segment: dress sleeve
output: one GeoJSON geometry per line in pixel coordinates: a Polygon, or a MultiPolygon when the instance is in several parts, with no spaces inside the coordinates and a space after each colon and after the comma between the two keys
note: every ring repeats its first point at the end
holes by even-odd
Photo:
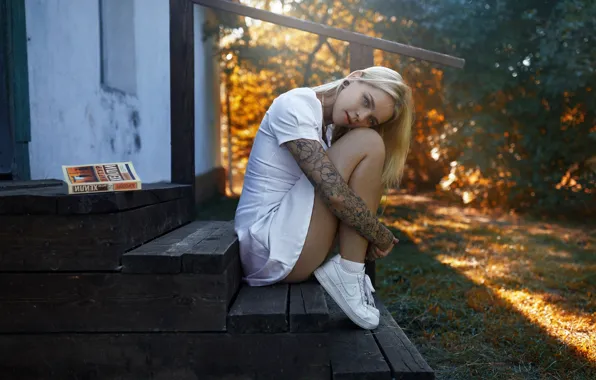
{"type": "Polygon", "coordinates": [[[271,106],[269,114],[269,122],[271,130],[277,141],[279,146],[289,141],[299,139],[307,139],[319,141],[319,137],[317,115],[317,100],[307,98],[304,96],[296,96],[290,95],[279,99],[271,106]]]}

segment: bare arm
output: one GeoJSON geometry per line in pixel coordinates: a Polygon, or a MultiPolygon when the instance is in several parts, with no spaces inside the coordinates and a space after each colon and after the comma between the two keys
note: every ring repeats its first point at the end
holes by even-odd
{"type": "Polygon", "coordinates": [[[331,211],[343,222],[355,229],[359,234],[381,249],[387,249],[393,241],[393,233],[375,218],[365,203],[349,186],[335,167],[319,142],[307,139],[289,140],[285,145],[294,157],[302,170],[321,196],[331,211]]]}

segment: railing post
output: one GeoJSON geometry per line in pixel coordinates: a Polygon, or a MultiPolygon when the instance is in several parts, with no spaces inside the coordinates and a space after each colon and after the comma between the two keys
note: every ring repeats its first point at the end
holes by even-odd
{"type": "Polygon", "coordinates": [[[192,205],[194,208],[195,190],[195,144],[194,85],[194,54],[193,3],[188,0],[169,0],[170,20],[170,83],[171,131],[171,182],[192,185],[192,205]]]}
{"type": "MultiPolygon", "coordinates": [[[[352,72],[356,70],[363,69],[374,65],[373,47],[372,47],[359,44],[352,42],[349,45],[350,67],[350,71],[352,72]]],[[[366,262],[366,272],[371,279],[373,285],[376,285],[376,268],[374,260],[373,262],[366,262]]]]}

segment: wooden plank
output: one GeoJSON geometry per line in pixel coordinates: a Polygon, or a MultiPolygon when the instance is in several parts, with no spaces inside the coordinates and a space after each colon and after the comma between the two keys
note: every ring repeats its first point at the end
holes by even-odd
{"type": "Polygon", "coordinates": [[[223,333],[212,333],[106,334],[90,334],[0,335],[0,366],[5,379],[15,380],[62,379],[108,379],[131,380],[145,379],[168,380],[175,379],[242,380],[249,379],[320,380],[330,378],[329,358],[325,334],[247,334],[235,335],[223,333]]]}
{"type": "Polygon", "coordinates": [[[270,286],[258,287],[242,286],[236,299],[232,306],[228,316],[228,332],[235,333],[278,333],[288,331],[288,319],[287,315],[288,303],[288,284],[277,284],[270,286]]]}
{"type": "Polygon", "coordinates": [[[0,267],[2,271],[95,271],[106,270],[110,271],[119,269],[121,257],[126,251],[167,232],[189,221],[191,217],[192,207],[187,197],[176,200],[117,213],[90,215],[0,215],[0,240],[2,247],[0,254],[0,267]]]}
{"type": "Polygon", "coordinates": [[[113,332],[207,331],[225,331],[227,313],[240,276],[240,266],[237,259],[232,261],[224,273],[215,275],[197,275],[193,274],[159,275],[111,273],[4,273],[0,277],[0,333],[113,332]]]}
{"type": "Polygon", "coordinates": [[[431,380],[435,379],[435,373],[422,356],[393,318],[391,314],[376,296],[375,302],[381,314],[379,327],[375,331],[374,337],[380,349],[386,358],[394,377],[401,379],[416,379],[431,380]]]}
{"type": "Polygon", "coordinates": [[[333,379],[391,379],[391,371],[376,343],[373,337],[374,331],[370,331],[362,329],[352,322],[345,314],[333,299],[327,294],[325,294],[326,301],[329,309],[329,332],[330,358],[333,375],[333,379]]]}
{"type": "Polygon", "coordinates": [[[182,270],[186,273],[217,273],[224,269],[233,256],[239,255],[239,244],[237,236],[234,229],[234,221],[226,222],[212,222],[208,225],[219,227],[197,244],[182,252],[182,270]]]}
{"type": "Polygon", "coordinates": [[[54,194],[62,188],[58,187],[41,187],[37,188],[11,189],[0,192],[0,215],[24,215],[29,214],[52,215],[57,214],[58,206],[57,198],[54,194]]]}
{"type": "Polygon", "coordinates": [[[291,332],[318,332],[327,331],[329,316],[329,311],[327,305],[323,288],[318,283],[308,282],[298,284],[292,284],[290,287],[290,305],[289,320],[291,332]]]}
{"type": "Polygon", "coordinates": [[[29,188],[11,189],[0,192],[0,214],[16,215],[27,214],[61,214],[66,215],[77,214],[96,214],[122,211],[191,196],[192,186],[166,183],[156,183],[154,184],[144,184],[142,190],[125,192],[112,192],[88,194],[68,194],[64,186],[52,186],[29,188]]]}
{"type": "Polygon", "coordinates": [[[41,180],[19,181],[0,181],[0,195],[2,191],[20,189],[26,189],[46,187],[50,187],[63,186],[64,182],[60,180],[54,180],[51,179],[47,180],[41,180]]]}
{"type": "Polygon", "coordinates": [[[170,87],[171,127],[171,182],[193,185],[192,195],[194,204],[195,193],[194,189],[195,173],[195,153],[194,76],[194,41],[193,4],[187,0],[170,0],[170,87]]]}
{"type": "Polygon", "coordinates": [[[73,195],[62,196],[58,198],[58,214],[75,214],[106,213],[126,210],[192,196],[192,187],[187,185],[168,183],[155,183],[151,184],[143,184],[143,189],[136,191],[73,195]]]}
{"type": "Polygon", "coordinates": [[[334,331],[330,332],[330,355],[333,379],[338,380],[356,379],[379,380],[384,379],[388,380],[392,379],[391,372],[370,331],[361,329],[357,330],[334,331]]]}
{"type": "MultiPolygon", "coordinates": [[[[182,273],[182,254],[191,246],[199,242],[210,235],[217,227],[217,223],[211,224],[201,221],[195,221],[176,229],[133,250],[126,253],[122,256],[122,273],[182,273]]],[[[212,273],[221,273],[225,267],[218,272],[212,273]]]]}
{"type": "Polygon", "coordinates": [[[444,65],[459,68],[463,68],[466,60],[445,54],[387,40],[373,37],[358,33],[313,22],[258,9],[245,5],[225,0],[189,0],[197,4],[211,8],[273,23],[283,26],[305,31],[327,37],[368,46],[385,51],[444,65]]]}
{"type": "Polygon", "coordinates": [[[181,272],[190,273],[221,273],[227,266],[232,258],[238,255],[238,241],[234,229],[233,222],[215,221],[196,221],[179,229],[173,231],[157,239],[124,254],[122,258],[123,272],[128,273],[177,273],[181,272]]]}

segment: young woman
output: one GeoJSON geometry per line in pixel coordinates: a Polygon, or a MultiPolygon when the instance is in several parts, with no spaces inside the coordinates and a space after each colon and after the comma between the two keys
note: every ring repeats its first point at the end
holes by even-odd
{"type": "Polygon", "coordinates": [[[353,322],[365,329],[375,329],[379,322],[379,314],[372,297],[373,287],[364,270],[365,259],[372,260],[386,256],[397,242],[390,230],[377,220],[376,213],[383,189],[398,186],[409,147],[413,114],[412,92],[399,74],[388,68],[376,66],[353,72],[346,78],[312,88],[296,88],[277,97],[267,111],[257,132],[246,169],[243,189],[235,217],[235,230],[238,236],[245,281],[251,286],[263,286],[281,282],[302,282],[314,273],[319,282],[353,322]],[[336,237],[339,242],[339,254],[324,263],[336,237]]]}

